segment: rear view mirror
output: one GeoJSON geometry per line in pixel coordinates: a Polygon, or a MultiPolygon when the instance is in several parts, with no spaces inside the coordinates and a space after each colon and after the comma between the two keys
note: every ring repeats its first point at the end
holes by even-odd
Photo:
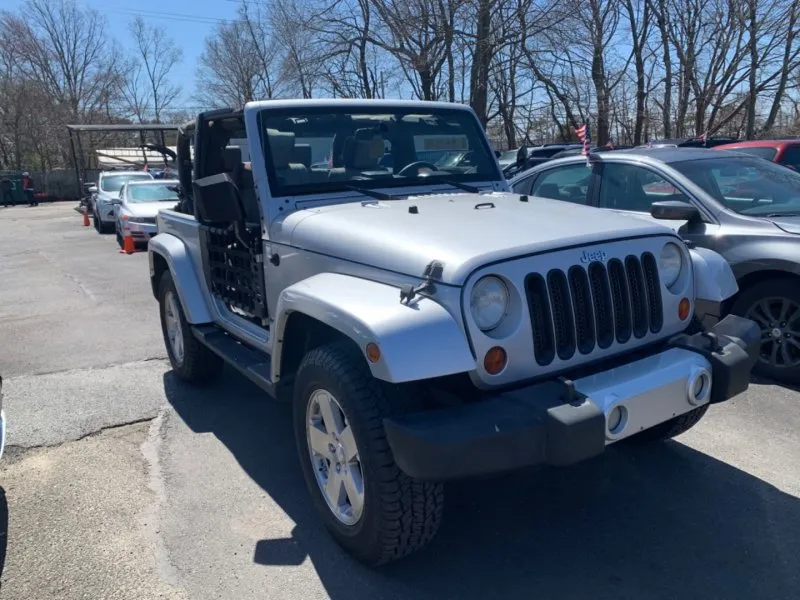
{"type": "Polygon", "coordinates": [[[662,201],[652,203],[651,208],[651,216],[657,219],[663,220],[692,221],[700,218],[700,212],[696,207],[686,202],[680,201],[662,201]]]}
{"type": "Polygon", "coordinates": [[[528,158],[528,151],[527,147],[523,146],[518,149],[516,159],[516,166],[522,166],[528,158]]]}

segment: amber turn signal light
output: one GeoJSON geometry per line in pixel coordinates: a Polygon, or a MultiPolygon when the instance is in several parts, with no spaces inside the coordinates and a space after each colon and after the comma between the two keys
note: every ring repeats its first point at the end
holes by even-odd
{"type": "Polygon", "coordinates": [[[368,359],[371,363],[375,363],[380,360],[381,354],[379,347],[376,343],[371,342],[366,345],[366,355],[368,359]]]}
{"type": "Polygon", "coordinates": [[[501,372],[505,367],[507,363],[507,355],[505,350],[501,347],[497,346],[498,347],[492,347],[486,354],[484,358],[484,370],[491,375],[495,375],[501,372]]]}
{"type": "Polygon", "coordinates": [[[678,310],[678,315],[680,320],[685,320],[689,316],[691,305],[689,300],[685,297],[680,300],[678,310]]]}

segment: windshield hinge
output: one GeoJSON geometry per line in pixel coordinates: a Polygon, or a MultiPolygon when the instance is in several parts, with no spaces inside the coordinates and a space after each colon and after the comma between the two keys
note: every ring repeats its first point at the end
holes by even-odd
{"type": "Polygon", "coordinates": [[[435,281],[441,278],[443,271],[444,265],[439,261],[434,260],[426,266],[423,276],[423,281],[417,285],[409,284],[402,286],[400,292],[400,302],[407,305],[420,293],[431,294],[435,292],[435,281]]]}

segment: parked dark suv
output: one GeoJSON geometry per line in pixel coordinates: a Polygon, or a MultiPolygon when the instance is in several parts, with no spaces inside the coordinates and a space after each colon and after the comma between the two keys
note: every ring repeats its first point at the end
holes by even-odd
{"type": "Polygon", "coordinates": [[[719,252],[729,261],[737,278],[740,290],[729,302],[717,308],[718,317],[730,313],[746,316],[759,323],[762,329],[761,357],[755,371],[783,382],[800,383],[800,173],[749,155],[703,149],[673,148],[641,148],[596,154],[589,160],[582,156],[556,159],[519,174],[509,181],[515,192],[593,206],[662,220],[675,228],[688,242],[719,252]]]}

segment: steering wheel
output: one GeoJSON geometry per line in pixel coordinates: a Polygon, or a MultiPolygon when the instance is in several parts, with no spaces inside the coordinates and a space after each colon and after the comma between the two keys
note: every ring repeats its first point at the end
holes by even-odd
{"type": "Polygon", "coordinates": [[[427,168],[434,171],[440,170],[433,164],[429,162],[425,161],[417,161],[407,165],[400,170],[397,175],[401,176],[405,176],[409,175],[413,173],[417,175],[422,168],[427,168]]]}

